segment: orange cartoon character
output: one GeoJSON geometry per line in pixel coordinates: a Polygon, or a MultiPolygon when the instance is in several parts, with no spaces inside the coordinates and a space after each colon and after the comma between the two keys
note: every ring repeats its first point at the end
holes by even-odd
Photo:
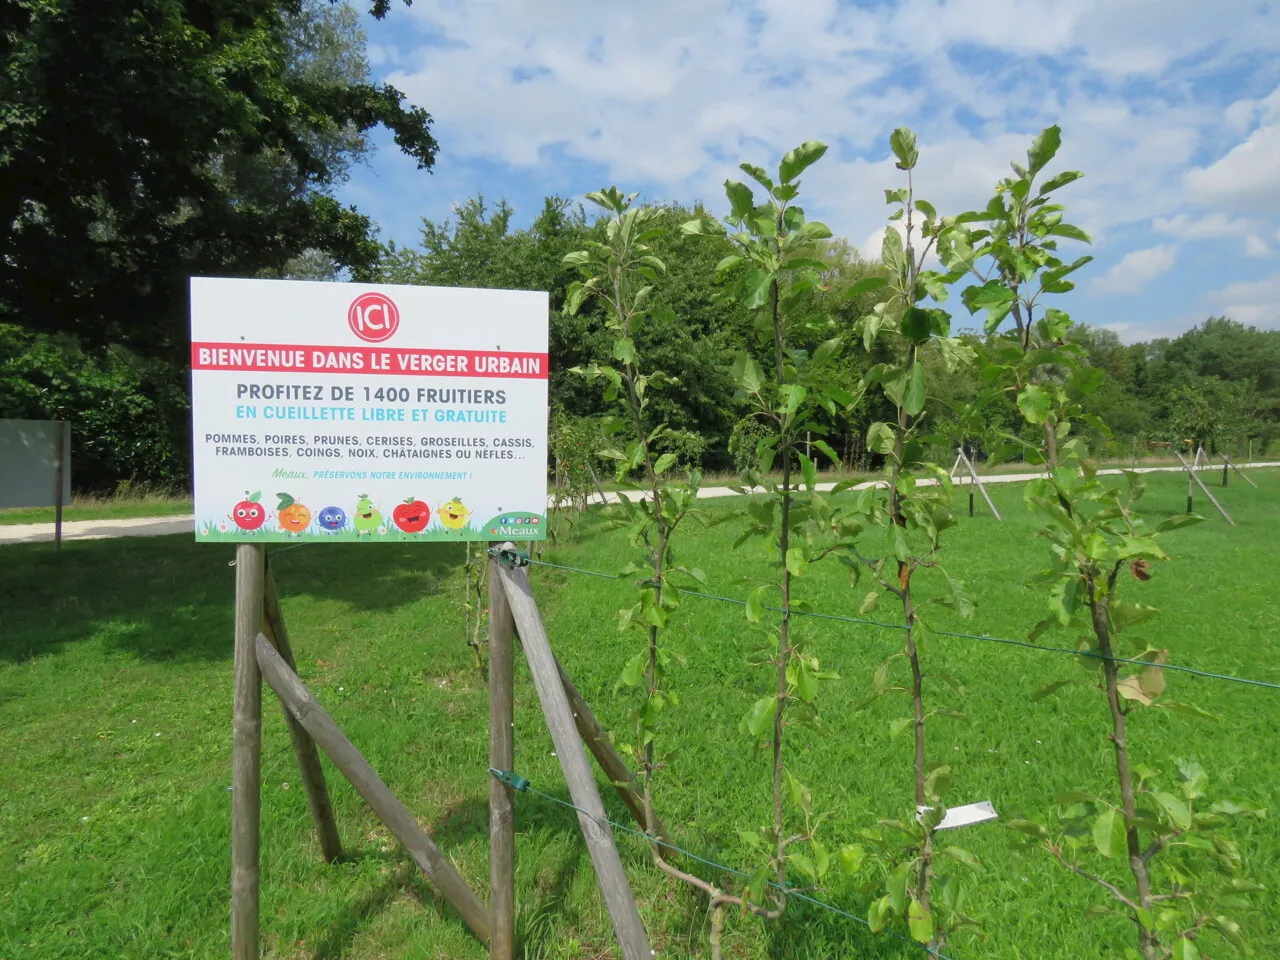
{"type": "Polygon", "coordinates": [[[309,508],[294,499],[289,493],[277,493],[279,500],[277,511],[277,520],[281,529],[292,535],[300,535],[305,532],[311,521],[312,517],[309,508]]]}

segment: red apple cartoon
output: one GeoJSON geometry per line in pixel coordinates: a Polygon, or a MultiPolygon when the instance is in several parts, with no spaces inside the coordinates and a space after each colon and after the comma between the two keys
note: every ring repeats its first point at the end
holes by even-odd
{"type": "Polygon", "coordinates": [[[396,526],[406,533],[417,533],[425,529],[430,518],[430,509],[426,503],[413,497],[409,497],[394,508],[392,519],[396,526]]]}
{"type": "Polygon", "coordinates": [[[261,528],[266,518],[265,510],[259,502],[261,491],[250,494],[246,490],[246,499],[236,504],[232,511],[231,518],[237,526],[246,531],[252,531],[261,528]]]}

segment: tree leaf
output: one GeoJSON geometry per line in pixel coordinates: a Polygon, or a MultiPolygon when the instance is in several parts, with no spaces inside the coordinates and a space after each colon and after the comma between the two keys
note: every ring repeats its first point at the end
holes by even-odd
{"type": "Polygon", "coordinates": [[[806,141],[786,154],[782,159],[779,169],[779,176],[783,184],[789,184],[809,166],[823,156],[828,148],[826,144],[816,141],[806,141]]]}
{"type": "Polygon", "coordinates": [[[857,281],[847,290],[847,296],[854,297],[883,288],[888,285],[888,280],[880,276],[868,276],[857,281]]]}
{"type": "Polygon", "coordinates": [[[1056,154],[1061,144],[1061,131],[1059,126],[1053,125],[1044,129],[1035,139],[1028,150],[1028,174],[1033,176],[1046,166],[1056,154]]]}
{"type": "Polygon", "coordinates": [[[735,358],[730,372],[735,383],[748,394],[758,394],[763,388],[765,384],[765,379],[763,371],[757,361],[745,352],[739,352],[735,358]]]}
{"type": "Polygon", "coordinates": [[[913,416],[918,415],[924,408],[927,398],[924,366],[918,359],[913,362],[910,371],[906,389],[903,398],[903,407],[907,414],[913,416]]]}
{"type": "Polygon", "coordinates": [[[886,888],[889,898],[889,905],[895,914],[902,914],[906,906],[908,877],[912,866],[911,862],[907,861],[896,866],[890,873],[886,881],[886,888]]]}
{"type": "Polygon", "coordinates": [[[1105,808],[1095,821],[1092,830],[1094,845],[1103,856],[1110,857],[1116,856],[1126,851],[1126,829],[1123,815],[1111,808],[1105,808]]]}
{"type": "Polygon", "coordinates": [[[1056,189],[1058,189],[1082,177],[1082,173],[1078,171],[1064,171],[1051,178],[1041,185],[1038,191],[1038,195],[1042,196],[1056,189]]]}
{"type": "Polygon", "coordinates": [[[934,927],[932,915],[921,902],[913,898],[908,909],[908,924],[910,933],[913,939],[920,943],[927,943],[932,940],[934,933],[934,927]]]}
{"type": "Polygon", "coordinates": [[[887,894],[872,902],[868,912],[868,926],[872,933],[879,933],[883,931],[890,915],[891,903],[890,898],[887,894]]]}
{"type": "Polygon", "coordinates": [[[905,717],[896,719],[890,722],[890,734],[891,738],[896,738],[916,722],[914,717],[905,717]]]}
{"type": "Polygon", "coordinates": [[[751,189],[746,185],[737,181],[726,180],[724,185],[726,194],[731,204],[731,218],[740,219],[750,214],[754,207],[754,201],[751,189]]]}
{"type": "Polygon", "coordinates": [[[910,170],[914,168],[918,159],[918,152],[916,144],[916,135],[909,128],[899,127],[890,134],[890,147],[897,160],[897,168],[903,170],[910,170]]]}
{"type": "Polygon", "coordinates": [[[1163,698],[1156,703],[1158,707],[1201,719],[1206,719],[1215,722],[1219,722],[1219,718],[1215,715],[1194,704],[1163,698]]]}
{"type": "Polygon", "coordinates": [[[1144,706],[1150,706],[1154,701],[1144,690],[1140,678],[1136,675],[1130,675],[1119,680],[1117,684],[1117,692],[1124,699],[1140,703],[1144,706]]]}
{"type": "Polygon", "coordinates": [[[1191,828],[1192,819],[1189,807],[1183,799],[1166,792],[1156,792],[1151,795],[1161,806],[1174,824],[1184,830],[1191,828]]]}
{"type": "Polygon", "coordinates": [[[922,343],[928,340],[932,331],[932,324],[929,311],[912,305],[904,313],[900,323],[900,330],[904,337],[916,343],[922,343]]]}
{"type": "Polygon", "coordinates": [[[760,698],[754,703],[748,713],[745,722],[747,729],[753,736],[758,737],[762,736],[764,732],[772,727],[779,703],[775,694],[760,698]]]}
{"type": "Polygon", "coordinates": [[[852,876],[860,871],[867,857],[866,849],[857,844],[846,844],[841,847],[839,858],[839,867],[842,873],[852,876]]]}
{"type": "Polygon", "coordinates": [[[785,560],[787,569],[793,577],[798,577],[803,576],[806,566],[803,549],[799,547],[790,547],[787,551],[785,560]]]}
{"type": "Polygon", "coordinates": [[[1049,835],[1047,829],[1042,825],[1033,821],[1021,819],[1012,819],[1007,824],[1008,828],[1017,832],[1039,839],[1045,838],[1049,835]]]}
{"type": "Polygon", "coordinates": [[[1077,682],[1073,680],[1059,680],[1050,683],[1040,688],[1032,694],[1031,700],[1038,701],[1057,691],[1068,685],[1077,682]]]}
{"type": "Polygon", "coordinates": [[[963,848],[952,845],[943,848],[940,852],[945,855],[973,869],[977,870],[981,870],[981,862],[974,854],[963,848]]]}
{"type": "Polygon", "coordinates": [[[1201,954],[1193,941],[1184,937],[1179,939],[1173,944],[1171,960],[1199,960],[1201,954]]]}
{"type": "Polygon", "coordinates": [[[1028,384],[1017,396],[1017,406],[1027,421],[1032,424],[1040,424],[1044,422],[1050,411],[1052,404],[1052,398],[1037,384],[1028,384]]]}

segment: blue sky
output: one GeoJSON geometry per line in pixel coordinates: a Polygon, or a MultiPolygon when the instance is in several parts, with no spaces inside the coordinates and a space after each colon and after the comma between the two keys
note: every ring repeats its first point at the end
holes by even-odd
{"type": "Polygon", "coordinates": [[[884,222],[883,188],[899,185],[888,154],[887,134],[900,124],[915,128],[921,145],[917,190],[946,214],[984,205],[994,185],[1042,127],[1058,122],[1065,138],[1054,169],[1080,169],[1086,177],[1061,192],[1070,219],[1093,234],[1095,258],[1063,305],[1077,320],[1114,329],[1127,341],[1174,334],[1221,312],[1262,327],[1280,328],[1280,3],[1231,0],[903,0],[897,3],[832,0],[655,0],[640,4],[601,0],[421,0],[367,25],[372,70],[432,113],[442,152],[433,173],[418,171],[382,136],[377,153],[339,193],[381,224],[383,238],[416,245],[421,217],[445,220],[454,205],[477,194],[510,202],[523,226],[550,193],[575,198],[611,182],[652,200],[701,201],[724,209],[722,184],[743,160],[768,165],[801,140],[820,139],[833,148],[805,177],[806,209],[868,255],[877,255],[884,222]]]}

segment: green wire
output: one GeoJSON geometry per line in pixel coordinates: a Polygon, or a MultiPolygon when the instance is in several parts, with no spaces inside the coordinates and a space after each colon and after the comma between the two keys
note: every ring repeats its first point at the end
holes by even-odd
{"type": "MultiPolygon", "coordinates": [[[[1112,656],[1108,657],[1096,652],[1041,645],[1012,639],[939,630],[931,631],[941,636],[1015,646],[1036,651],[1086,657],[1125,664],[1133,664],[1149,667],[1153,665],[1150,661],[1112,656]]],[[[1157,664],[1160,669],[1189,674],[1195,676],[1276,690],[1280,690],[1280,683],[1205,671],[1190,667],[1167,663],[1157,664]]],[[[791,615],[904,631],[908,628],[901,624],[802,610],[792,608],[791,615]]],[[[618,580],[620,576],[525,557],[528,563],[572,572],[603,579],[618,580]]],[[[746,606],[746,601],[681,588],[679,594],[741,606],[746,606]]],[[[781,608],[766,605],[764,609],[777,613],[785,612],[781,608]]]]}
{"type": "MultiPolygon", "coordinates": [[[[489,774],[501,782],[519,791],[533,794],[543,799],[574,811],[598,823],[644,839],[714,869],[748,879],[751,875],[735,868],[718,863],[634,828],[613,821],[605,817],[597,816],[574,804],[538,790],[531,785],[528,779],[510,771],[503,771],[490,767],[489,774]]],[[[797,889],[766,880],[768,886],[778,890],[787,896],[799,899],[870,928],[869,921],[829,903],[807,895],[797,889]]],[[[883,932],[890,937],[912,945],[941,960],[956,960],[935,949],[889,930],[883,932]]]]}

